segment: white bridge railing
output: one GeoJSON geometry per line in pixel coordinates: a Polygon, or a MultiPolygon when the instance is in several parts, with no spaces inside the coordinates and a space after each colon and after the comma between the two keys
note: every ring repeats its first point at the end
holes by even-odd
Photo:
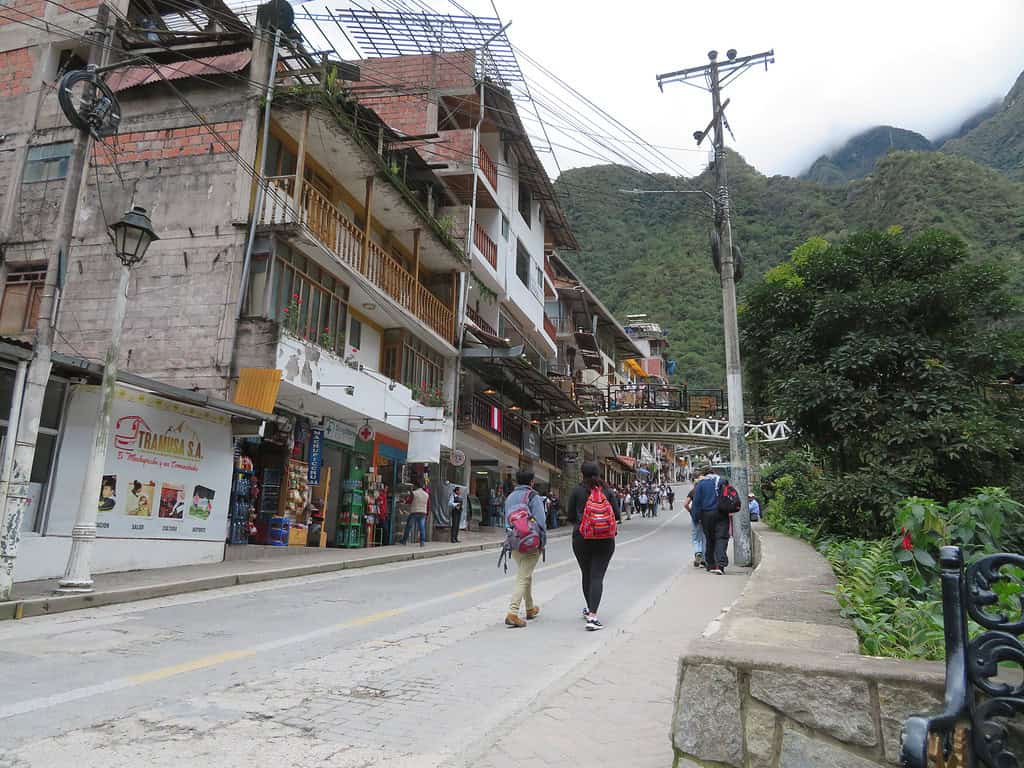
{"type": "MultiPolygon", "coordinates": [[[[616,442],[641,440],[668,443],[688,443],[708,446],[717,445],[727,446],[729,442],[729,424],[726,420],[695,416],[683,412],[660,410],[624,410],[572,416],[550,420],[543,425],[542,433],[545,438],[556,443],[616,442]]],[[[787,442],[791,437],[791,429],[786,421],[746,424],[745,435],[748,441],[766,444],[787,442]]]]}

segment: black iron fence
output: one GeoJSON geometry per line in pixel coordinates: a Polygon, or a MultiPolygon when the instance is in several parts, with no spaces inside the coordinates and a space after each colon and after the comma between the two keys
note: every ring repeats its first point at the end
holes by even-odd
{"type": "Polygon", "coordinates": [[[677,410],[711,418],[727,418],[727,402],[724,390],[718,389],[692,389],[685,387],[656,384],[641,383],[606,387],[605,406],[607,410],[642,409],[656,409],[677,410]]]}
{"type": "Polygon", "coordinates": [[[946,653],[946,686],[944,711],[936,715],[911,717],[904,723],[901,763],[908,768],[969,768],[980,763],[990,768],[1014,768],[1018,765],[1019,723],[1011,723],[1018,712],[1024,712],[1024,682],[1020,676],[1024,668],[1024,645],[1019,638],[1024,632],[1024,600],[1018,595],[1016,599],[1020,606],[1015,617],[993,609],[999,602],[999,592],[1016,589],[1014,579],[1002,569],[1024,569],[1024,556],[1004,552],[980,559],[965,569],[960,547],[943,547],[940,552],[941,579],[946,653]],[[968,616],[985,630],[971,641],[968,631],[968,616]]]}

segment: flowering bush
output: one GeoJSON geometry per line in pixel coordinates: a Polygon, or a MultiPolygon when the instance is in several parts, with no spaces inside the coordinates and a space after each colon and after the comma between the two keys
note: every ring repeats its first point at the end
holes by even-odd
{"type": "Polygon", "coordinates": [[[424,405],[434,407],[446,407],[446,413],[448,404],[444,395],[442,387],[439,385],[432,387],[428,386],[427,382],[422,382],[420,386],[412,388],[413,398],[418,402],[424,405]]]}
{"type": "Polygon", "coordinates": [[[282,311],[282,325],[294,335],[300,335],[301,325],[301,314],[302,300],[299,294],[296,293],[291,296],[288,306],[282,311]]]}

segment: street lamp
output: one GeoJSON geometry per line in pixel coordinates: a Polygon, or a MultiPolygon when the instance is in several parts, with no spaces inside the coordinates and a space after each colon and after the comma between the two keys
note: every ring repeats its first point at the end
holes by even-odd
{"type": "Polygon", "coordinates": [[[92,592],[93,586],[91,571],[91,554],[96,535],[96,518],[102,489],[101,485],[111,430],[111,415],[116,383],[118,358],[127,302],[127,292],[131,267],[142,261],[151,243],[159,239],[153,230],[149,216],[144,208],[135,206],[120,219],[109,227],[109,232],[117,257],[121,264],[119,286],[115,299],[110,342],[107,349],[97,413],[94,447],[90,455],[83,483],[83,488],[72,532],[72,544],[64,576],[59,583],[58,592],[69,593],[92,592]]]}

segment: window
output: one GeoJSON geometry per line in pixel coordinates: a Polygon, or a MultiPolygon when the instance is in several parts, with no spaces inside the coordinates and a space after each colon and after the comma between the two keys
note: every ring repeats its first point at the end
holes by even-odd
{"type": "Polygon", "coordinates": [[[269,176],[294,176],[297,165],[297,159],[294,153],[288,150],[277,137],[272,135],[267,146],[267,162],[265,173],[269,176]]]}
{"type": "Polygon", "coordinates": [[[62,142],[60,143],[30,147],[24,171],[23,181],[28,182],[48,181],[62,179],[67,176],[69,160],[73,142],[62,142]]]}
{"type": "Polygon", "coordinates": [[[509,219],[504,215],[502,215],[501,224],[501,234],[503,239],[507,240],[509,239],[510,225],[509,219]]]}
{"type": "Polygon", "coordinates": [[[46,271],[45,264],[10,267],[6,282],[0,307],[0,334],[19,334],[36,328],[46,271]]]}
{"type": "Polygon", "coordinates": [[[524,286],[529,287],[530,273],[530,258],[528,253],[521,242],[517,242],[516,272],[517,276],[524,286]]]}
{"type": "Polygon", "coordinates": [[[348,347],[352,349],[359,350],[361,347],[361,333],[362,325],[360,321],[354,317],[352,317],[350,323],[348,347]]]}
{"type": "Polygon", "coordinates": [[[538,266],[535,270],[535,278],[534,291],[537,293],[543,293],[543,288],[544,284],[543,279],[543,272],[538,266]]]}
{"type": "Polygon", "coordinates": [[[518,188],[518,209],[527,226],[532,226],[531,220],[532,202],[532,197],[530,189],[526,184],[521,182],[518,188]]]}
{"type": "Polygon", "coordinates": [[[287,331],[298,337],[314,343],[331,352],[343,353],[347,320],[348,287],[311,261],[285,247],[279,247],[272,269],[271,287],[272,307],[275,317],[287,331]]]}

